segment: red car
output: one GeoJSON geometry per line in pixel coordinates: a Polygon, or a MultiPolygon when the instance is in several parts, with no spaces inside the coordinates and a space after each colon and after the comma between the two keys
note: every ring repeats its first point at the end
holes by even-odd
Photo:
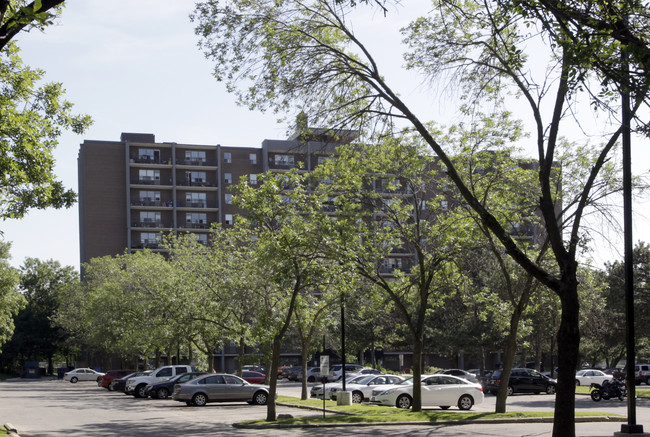
{"type": "Polygon", "coordinates": [[[109,390],[109,385],[112,380],[122,378],[127,375],[135,372],[135,370],[129,369],[121,369],[119,370],[112,370],[106,373],[102,378],[98,385],[109,390]]]}
{"type": "Polygon", "coordinates": [[[242,379],[243,379],[252,384],[264,384],[266,380],[266,375],[262,373],[254,371],[242,371],[242,379]]]}

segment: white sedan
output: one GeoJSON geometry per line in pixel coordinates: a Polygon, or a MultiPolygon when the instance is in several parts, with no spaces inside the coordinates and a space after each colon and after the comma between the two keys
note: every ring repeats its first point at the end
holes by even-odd
{"type": "MultiPolygon", "coordinates": [[[[328,400],[330,399],[330,394],[333,388],[338,388],[339,390],[342,386],[342,382],[333,382],[329,383],[323,384],[318,384],[314,385],[311,389],[310,395],[312,398],[316,398],[328,400]],[[322,393],[324,389],[324,394],[322,393]]],[[[346,380],[346,385],[362,379],[368,376],[366,375],[358,375],[360,376],[351,377],[346,380]]]]}
{"type": "Polygon", "coordinates": [[[78,368],[73,370],[66,372],[63,377],[64,381],[70,381],[71,383],[75,383],[79,381],[91,381],[100,382],[102,377],[105,373],[98,372],[92,369],[88,368],[78,368]]]}
{"type": "MultiPolygon", "coordinates": [[[[484,398],[483,389],[481,385],[451,375],[438,374],[423,376],[421,382],[422,406],[439,406],[444,410],[455,404],[460,410],[469,410],[473,405],[482,403],[484,398]]],[[[413,402],[413,391],[412,378],[383,391],[373,390],[371,401],[385,405],[394,406],[407,409],[411,407],[413,402]]]]}
{"type": "Polygon", "coordinates": [[[593,383],[597,384],[602,385],[605,380],[611,381],[614,379],[612,375],[605,374],[605,373],[599,370],[589,369],[585,369],[577,372],[575,378],[576,386],[589,386],[593,383]]]}
{"type": "MultiPolygon", "coordinates": [[[[360,403],[366,399],[369,399],[373,390],[379,390],[382,386],[386,389],[388,385],[393,385],[398,384],[405,380],[402,377],[393,375],[367,375],[359,380],[356,380],[352,382],[346,382],[346,391],[352,392],[352,403],[360,403]]],[[[332,400],[337,400],[338,391],[342,390],[342,385],[340,384],[337,386],[332,387],[330,396],[332,400]]]]}

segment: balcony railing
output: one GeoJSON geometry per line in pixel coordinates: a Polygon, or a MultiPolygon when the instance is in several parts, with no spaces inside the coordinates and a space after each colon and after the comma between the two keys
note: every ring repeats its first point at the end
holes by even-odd
{"type": "Polygon", "coordinates": [[[184,229],[210,229],[211,225],[210,223],[185,223],[184,229]]]}
{"type": "Polygon", "coordinates": [[[182,180],[184,181],[177,181],[177,186],[182,186],[201,187],[216,187],[217,185],[211,182],[203,181],[186,181],[182,180]]]}
{"type": "Polygon", "coordinates": [[[145,177],[143,178],[138,178],[131,182],[135,184],[154,185],[160,185],[160,178],[151,178],[145,177]]]}
{"type": "Polygon", "coordinates": [[[177,165],[199,166],[217,166],[217,165],[216,161],[199,160],[195,159],[194,160],[190,159],[177,159],[176,162],[177,165]]]}
{"type": "Polygon", "coordinates": [[[154,228],[171,228],[172,226],[168,224],[164,224],[160,221],[140,221],[138,222],[133,222],[133,227],[154,228]]]}
{"type": "Polygon", "coordinates": [[[133,199],[135,200],[131,200],[131,205],[134,206],[151,206],[156,207],[167,206],[172,206],[171,201],[167,202],[159,201],[161,200],[139,199],[133,199]],[[165,204],[170,203],[170,205],[165,204]]]}

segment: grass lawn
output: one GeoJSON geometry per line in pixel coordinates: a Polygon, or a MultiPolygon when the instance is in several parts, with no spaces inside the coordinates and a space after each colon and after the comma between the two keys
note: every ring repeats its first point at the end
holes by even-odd
{"type": "MultiPolygon", "coordinates": [[[[353,423],[370,422],[374,423],[397,422],[432,422],[486,419],[523,418],[553,417],[553,412],[508,412],[499,414],[482,412],[464,412],[437,410],[427,410],[415,413],[411,411],[391,407],[360,404],[354,404],[350,406],[339,406],[333,401],[325,401],[325,408],[331,410],[326,413],[326,417],[318,416],[316,410],[314,416],[308,417],[276,420],[276,424],[310,424],[353,423]],[[347,414],[336,415],[330,411],[336,411],[347,414]]],[[[296,398],[284,396],[279,396],[277,402],[288,404],[314,407],[323,408],[323,401],[315,399],[303,400],[296,398]]],[[[576,413],[577,416],[592,416],[596,415],[611,416],[611,414],[598,412],[591,412],[587,413],[576,413]]],[[[263,420],[241,422],[247,424],[269,424],[263,420]]]]}

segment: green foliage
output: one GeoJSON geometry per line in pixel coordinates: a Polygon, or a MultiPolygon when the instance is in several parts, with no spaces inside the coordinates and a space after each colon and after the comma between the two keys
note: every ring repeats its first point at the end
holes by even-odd
{"type": "Polygon", "coordinates": [[[8,243],[0,242],[0,352],[2,352],[2,347],[12,336],[15,328],[14,319],[18,313],[27,304],[24,296],[17,292],[17,287],[19,280],[19,272],[9,264],[8,259],[11,257],[9,253],[11,245],[8,243]]]}
{"type": "Polygon", "coordinates": [[[43,261],[27,257],[20,271],[20,288],[26,301],[26,306],[14,317],[15,329],[13,336],[6,346],[3,356],[3,360],[49,360],[51,366],[53,357],[64,348],[67,334],[54,320],[61,301],[61,295],[64,289],[77,283],[78,279],[77,272],[70,266],[62,267],[58,261],[51,260],[43,261]]]}
{"type": "Polygon", "coordinates": [[[76,133],[81,133],[92,123],[89,116],[71,114],[72,104],[63,99],[64,91],[61,84],[53,83],[38,85],[44,74],[43,70],[34,70],[24,65],[18,54],[20,50],[13,44],[8,44],[0,54],[0,82],[4,83],[0,95],[0,217],[4,219],[9,218],[21,218],[29,208],[45,208],[51,206],[57,208],[70,207],[77,197],[73,191],[65,189],[53,174],[54,160],[52,152],[58,143],[58,139],[63,129],[69,129],[76,133]]]}

